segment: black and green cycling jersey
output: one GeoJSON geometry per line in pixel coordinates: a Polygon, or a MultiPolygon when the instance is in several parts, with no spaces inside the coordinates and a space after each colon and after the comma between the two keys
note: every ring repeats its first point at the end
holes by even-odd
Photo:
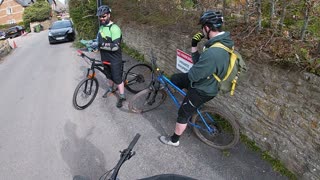
{"type": "Polygon", "coordinates": [[[98,40],[100,48],[101,57],[103,61],[111,61],[109,62],[114,63],[118,62],[121,63],[122,59],[122,53],[120,45],[121,44],[122,36],[121,30],[118,25],[117,25],[113,23],[109,23],[108,25],[104,25],[100,26],[98,36],[98,40]]]}

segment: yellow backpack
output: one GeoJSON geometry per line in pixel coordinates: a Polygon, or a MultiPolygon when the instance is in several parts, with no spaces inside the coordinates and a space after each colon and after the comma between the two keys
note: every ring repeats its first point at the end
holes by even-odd
{"type": "MultiPolygon", "coordinates": [[[[242,75],[247,71],[247,67],[242,57],[238,52],[234,50],[234,47],[231,49],[219,42],[217,42],[210,46],[210,48],[212,47],[216,47],[221,48],[225,50],[230,53],[230,61],[227,72],[224,78],[220,79],[214,72],[212,75],[219,83],[219,91],[223,93],[227,93],[230,92],[230,95],[234,95],[234,90],[235,92],[236,85],[240,77],[240,75],[242,75]]],[[[211,76],[207,77],[210,78],[210,77],[211,76]]]]}

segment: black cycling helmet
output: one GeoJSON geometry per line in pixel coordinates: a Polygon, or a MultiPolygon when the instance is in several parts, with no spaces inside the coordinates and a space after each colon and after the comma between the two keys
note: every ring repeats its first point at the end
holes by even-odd
{"type": "Polygon", "coordinates": [[[111,9],[106,5],[102,5],[98,8],[96,16],[102,16],[102,15],[111,13],[111,9]]]}
{"type": "Polygon", "coordinates": [[[221,12],[217,11],[210,10],[205,12],[201,15],[198,25],[199,24],[203,25],[201,26],[208,25],[211,27],[220,28],[222,26],[223,22],[223,17],[221,12]]]}

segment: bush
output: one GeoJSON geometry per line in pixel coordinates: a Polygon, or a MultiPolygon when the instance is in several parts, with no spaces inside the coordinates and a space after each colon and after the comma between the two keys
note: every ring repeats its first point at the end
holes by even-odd
{"type": "Polygon", "coordinates": [[[29,25],[31,22],[42,21],[49,19],[51,16],[51,8],[48,2],[43,0],[39,0],[36,2],[31,6],[27,7],[24,11],[23,15],[23,19],[24,25],[27,31],[29,31],[30,30],[29,25]]]}
{"type": "Polygon", "coordinates": [[[70,16],[72,19],[75,27],[77,31],[77,37],[80,39],[95,39],[98,31],[98,20],[96,16],[96,9],[97,9],[96,5],[96,1],[78,0],[70,0],[69,2],[70,16]]]}

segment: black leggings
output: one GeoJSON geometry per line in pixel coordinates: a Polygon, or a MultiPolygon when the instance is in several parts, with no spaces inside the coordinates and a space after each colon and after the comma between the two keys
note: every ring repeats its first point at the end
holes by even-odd
{"type": "Polygon", "coordinates": [[[187,123],[189,119],[197,109],[198,108],[205,103],[214,98],[214,96],[208,96],[201,94],[199,90],[190,87],[190,81],[188,78],[188,74],[186,73],[173,74],[170,80],[176,85],[180,88],[183,89],[183,88],[188,89],[188,91],[178,111],[178,115],[177,122],[181,124],[185,124],[187,123]]]}

